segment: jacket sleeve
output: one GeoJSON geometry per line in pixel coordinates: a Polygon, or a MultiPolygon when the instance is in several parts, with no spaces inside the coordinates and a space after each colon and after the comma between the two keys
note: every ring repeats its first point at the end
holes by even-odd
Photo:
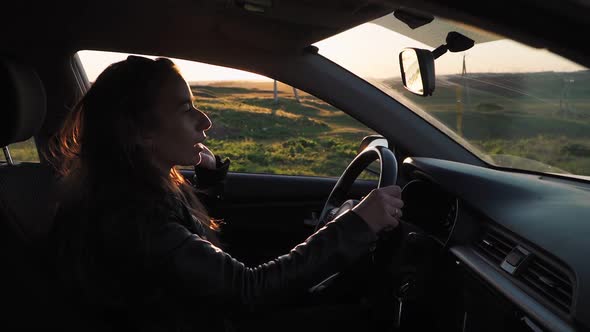
{"type": "Polygon", "coordinates": [[[174,286],[180,297],[188,297],[192,300],[204,300],[208,303],[241,305],[249,307],[271,302],[279,296],[298,290],[309,288],[333,274],[340,271],[364,255],[369,253],[377,238],[364,221],[355,212],[349,211],[326,225],[294,248],[289,253],[256,267],[247,267],[217,247],[175,222],[171,222],[162,226],[154,243],[154,259],[161,262],[159,271],[164,271],[164,283],[174,286]]]}

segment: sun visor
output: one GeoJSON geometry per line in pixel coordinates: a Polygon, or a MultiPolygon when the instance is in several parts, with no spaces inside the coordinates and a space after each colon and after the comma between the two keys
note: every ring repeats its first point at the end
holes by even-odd
{"type": "Polygon", "coordinates": [[[480,44],[497,40],[504,39],[502,36],[490,33],[471,26],[461,24],[435,17],[434,21],[430,23],[414,29],[410,28],[407,24],[399,20],[391,14],[371,22],[396,32],[434,48],[444,44],[448,33],[452,31],[458,32],[474,40],[476,44],[480,44]]]}

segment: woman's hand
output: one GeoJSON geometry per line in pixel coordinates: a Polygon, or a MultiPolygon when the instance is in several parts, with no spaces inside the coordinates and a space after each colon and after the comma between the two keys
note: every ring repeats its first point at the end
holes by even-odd
{"type": "Polygon", "coordinates": [[[389,186],[372,190],[361,202],[352,209],[356,213],[366,222],[374,233],[378,233],[385,229],[394,228],[398,226],[402,213],[401,208],[405,205],[401,199],[401,188],[396,185],[389,186]]]}
{"type": "Polygon", "coordinates": [[[216,160],[214,154],[203,144],[201,142],[194,146],[198,154],[197,158],[197,161],[196,165],[204,168],[211,169],[216,169],[216,160]]]}

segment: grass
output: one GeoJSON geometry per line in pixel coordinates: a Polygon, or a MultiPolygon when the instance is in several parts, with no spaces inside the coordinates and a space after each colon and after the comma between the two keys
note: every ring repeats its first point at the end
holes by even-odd
{"type": "MultiPolygon", "coordinates": [[[[272,92],[268,87],[251,88],[247,94],[242,90],[235,94],[231,92],[233,88],[214,86],[192,86],[194,95],[199,95],[196,104],[212,118],[213,126],[209,133],[208,145],[216,154],[232,159],[232,170],[238,172],[338,177],[356,154],[357,147],[363,137],[375,133],[344,113],[316,98],[302,92],[298,103],[291,91],[283,87],[278,102],[275,102],[272,92]]],[[[371,174],[363,173],[362,178],[375,179],[371,174]]]]}
{"type": "Polygon", "coordinates": [[[279,141],[256,141],[251,139],[237,140],[220,140],[212,139],[208,141],[209,147],[221,155],[228,157],[232,160],[232,170],[238,172],[265,173],[295,175],[316,175],[339,176],[356,154],[357,144],[337,138],[329,137],[322,139],[315,139],[298,137],[279,141]]]}
{"type": "MultiPolygon", "coordinates": [[[[11,144],[9,148],[12,159],[15,161],[38,162],[39,158],[35,144],[33,139],[29,139],[29,140],[22,142],[11,144]]],[[[4,154],[2,154],[2,158],[4,158],[4,154]]]]}
{"type": "Polygon", "coordinates": [[[515,74],[469,74],[465,79],[459,75],[450,75],[438,77],[434,96],[425,98],[413,95],[402,88],[398,79],[385,82],[399,92],[402,97],[425,110],[430,115],[457,133],[490,157],[498,166],[518,168],[546,172],[562,172],[583,175],[590,175],[590,70],[573,72],[550,72],[515,74]]]}
{"type": "Polygon", "coordinates": [[[543,172],[570,173],[582,175],[590,175],[590,141],[587,139],[573,139],[564,135],[560,136],[547,136],[539,135],[534,137],[524,138],[512,140],[500,139],[495,139],[480,141],[474,141],[473,144],[490,154],[496,163],[505,167],[517,168],[543,172]]]}

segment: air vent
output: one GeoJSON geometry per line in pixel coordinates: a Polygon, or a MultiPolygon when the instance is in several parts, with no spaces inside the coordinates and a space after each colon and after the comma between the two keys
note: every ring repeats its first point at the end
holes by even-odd
{"type": "Polygon", "coordinates": [[[477,250],[487,258],[499,265],[505,258],[513,248],[515,245],[514,241],[510,240],[505,236],[494,230],[488,229],[477,243],[477,250]]]}
{"type": "Polygon", "coordinates": [[[524,283],[535,291],[541,296],[553,304],[559,309],[569,314],[571,308],[573,291],[571,279],[559,268],[547,262],[542,260],[538,257],[533,257],[520,274],[520,278],[524,283]]]}

